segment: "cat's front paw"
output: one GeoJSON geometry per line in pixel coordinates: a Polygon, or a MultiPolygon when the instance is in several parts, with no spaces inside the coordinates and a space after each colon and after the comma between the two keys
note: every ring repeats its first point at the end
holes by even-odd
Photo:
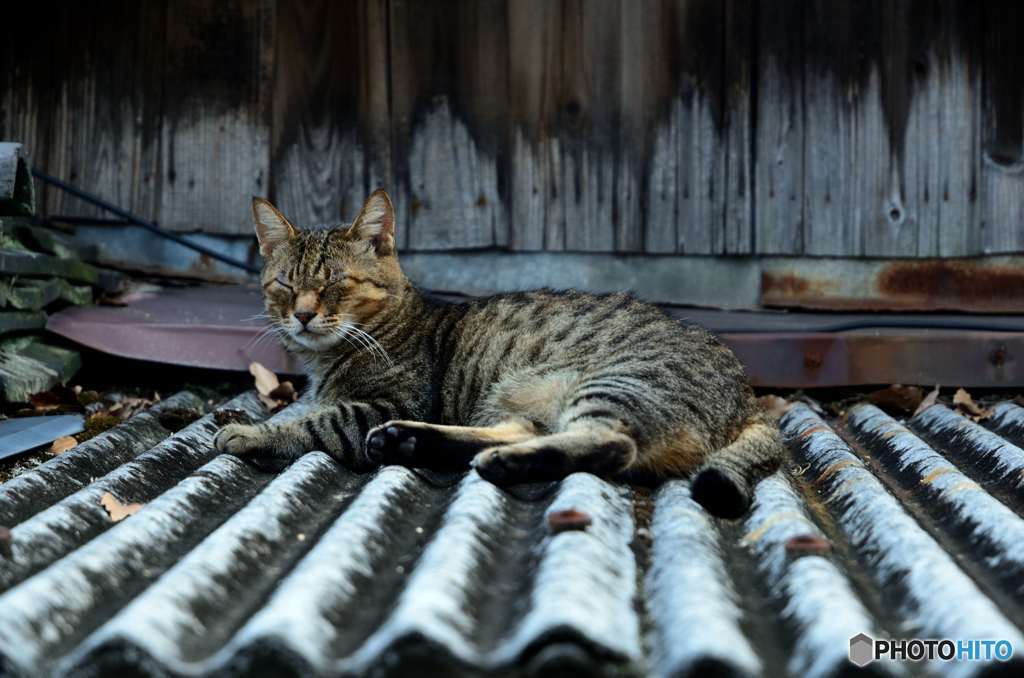
{"type": "Polygon", "coordinates": [[[214,446],[218,451],[238,456],[246,456],[263,449],[264,438],[258,426],[242,424],[228,424],[219,430],[214,438],[214,446]]]}
{"type": "Polygon", "coordinates": [[[423,431],[416,427],[414,422],[390,421],[371,430],[367,433],[366,443],[367,457],[373,462],[380,464],[391,464],[407,466],[416,466],[417,458],[418,434],[422,437],[423,431]]]}
{"type": "Polygon", "coordinates": [[[230,424],[219,430],[214,439],[214,445],[219,451],[239,457],[260,470],[271,472],[278,472],[284,469],[294,460],[292,456],[274,451],[272,441],[264,428],[259,426],[239,424],[230,424]]]}

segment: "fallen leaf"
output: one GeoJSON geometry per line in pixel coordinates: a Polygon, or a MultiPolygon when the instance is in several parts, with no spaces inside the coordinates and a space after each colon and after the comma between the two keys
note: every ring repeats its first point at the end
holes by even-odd
{"type": "Polygon", "coordinates": [[[968,415],[975,421],[983,420],[991,417],[993,413],[991,409],[984,408],[977,404],[965,389],[959,388],[954,395],[953,404],[962,412],[968,415]]]}
{"type": "Polygon", "coordinates": [[[54,455],[60,454],[75,447],[78,443],[78,440],[72,436],[62,436],[53,441],[49,450],[50,453],[54,455]]]}
{"type": "Polygon", "coordinates": [[[8,559],[12,557],[12,547],[11,547],[13,539],[10,530],[6,527],[0,526],[0,555],[8,559]]]}
{"type": "Polygon", "coordinates": [[[164,428],[172,432],[177,432],[201,417],[202,413],[197,408],[180,407],[176,408],[166,408],[159,412],[157,419],[164,428]]]}
{"type": "Polygon", "coordinates": [[[930,407],[936,404],[939,393],[939,385],[936,385],[932,391],[927,394],[915,410],[913,414],[915,417],[923,412],[930,407]]]}
{"type": "Polygon", "coordinates": [[[288,403],[293,402],[297,396],[293,384],[289,381],[282,382],[267,395],[271,398],[288,403]]]}
{"type": "Polygon", "coordinates": [[[107,512],[112,522],[119,522],[125,518],[134,514],[142,508],[146,504],[136,503],[124,504],[109,492],[105,492],[101,499],[101,503],[107,512]]]}
{"type": "Polygon", "coordinates": [[[778,419],[792,408],[792,404],[785,399],[777,395],[769,394],[758,398],[758,401],[762,408],[774,419],[778,419]]]}
{"type": "Polygon", "coordinates": [[[584,530],[592,523],[592,519],[587,513],[573,509],[552,512],[548,516],[548,524],[552,533],[556,534],[567,531],[577,531],[584,530]]]}
{"type": "Polygon", "coordinates": [[[250,374],[255,378],[255,386],[259,394],[265,396],[269,396],[280,384],[276,375],[271,371],[258,362],[251,362],[249,368],[250,374]]]}
{"type": "Polygon", "coordinates": [[[827,555],[831,550],[831,544],[825,539],[820,536],[812,534],[805,534],[792,537],[786,541],[784,547],[787,554],[792,556],[813,555],[827,555]]]}
{"type": "Polygon", "coordinates": [[[922,389],[916,386],[906,386],[898,384],[894,384],[888,387],[873,392],[867,395],[867,400],[888,413],[911,414],[915,412],[925,398],[922,389]]]}
{"type": "Polygon", "coordinates": [[[243,410],[235,408],[223,408],[217,410],[213,413],[214,419],[218,426],[222,427],[232,423],[247,423],[249,420],[248,414],[243,410]]]}
{"type": "Polygon", "coordinates": [[[29,396],[29,401],[35,411],[39,413],[58,412],[69,412],[80,411],[81,408],[76,394],[72,389],[62,385],[57,385],[49,390],[34,394],[29,396]]]}

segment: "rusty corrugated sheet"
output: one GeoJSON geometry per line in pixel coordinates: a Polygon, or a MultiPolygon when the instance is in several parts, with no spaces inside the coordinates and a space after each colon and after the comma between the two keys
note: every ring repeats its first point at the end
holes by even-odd
{"type": "MultiPolygon", "coordinates": [[[[804,404],[795,404],[780,421],[793,459],[758,487],[752,513],[737,523],[710,518],[690,497],[688,482],[674,479],[655,489],[624,486],[581,473],[557,482],[499,489],[474,474],[445,476],[389,466],[363,476],[343,470],[325,453],[312,452],[275,477],[211,450],[211,434],[226,418],[261,420],[267,415],[253,395],[243,394],[174,434],[160,427],[158,413],[144,414],[0,487],[0,514],[10,523],[12,542],[0,579],[0,673],[15,675],[219,675],[510,674],[575,671],[601,675],[831,676],[854,669],[846,660],[849,637],[1004,638],[1024,650],[1024,528],[1020,500],[1024,409],[1008,401],[979,424],[938,404],[903,422],[870,405],[854,406],[841,421],[828,420],[804,404]],[[107,492],[146,505],[119,524],[110,522],[98,500],[107,492]],[[588,514],[592,523],[583,531],[552,532],[547,516],[570,508],[588,514]]],[[[975,675],[995,668],[1018,673],[1022,666],[991,663],[872,665],[875,674],[975,675]]],[[[284,419],[302,412],[301,402],[274,416],[284,419]]],[[[193,395],[179,394],[172,403],[195,404],[193,395]]]]}

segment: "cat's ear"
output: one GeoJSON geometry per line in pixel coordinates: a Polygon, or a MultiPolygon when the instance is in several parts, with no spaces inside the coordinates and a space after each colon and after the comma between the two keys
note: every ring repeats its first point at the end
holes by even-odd
{"type": "Polygon", "coordinates": [[[263,257],[268,257],[275,247],[296,236],[296,231],[280,211],[266,199],[253,196],[252,203],[252,210],[255,228],[260,248],[260,252],[263,257]]]}
{"type": "Polygon", "coordinates": [[[378,189],[367,199],[359,215],[345,234],[351,240],[364,241],[371,243],[377,254],[382,256],[394,253],[394,209],[388,194],[382,189],[378,189]]]}

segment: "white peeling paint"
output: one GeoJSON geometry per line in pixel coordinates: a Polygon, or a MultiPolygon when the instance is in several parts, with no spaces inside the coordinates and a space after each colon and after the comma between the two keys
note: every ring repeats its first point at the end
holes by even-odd
{"type": "Polygon", "coordinates": [[[630,496],[625,489],[585,473],[576,473],[563,480],[553,502],[546,511],[544,521],[553,512],[573,509],[588,514],[592,522],[585,530],[564,532],[547,537],[541,545],[542,556],[534,577],[528,612],[514,632],[495,652],[490,663],[494,665],[511,664],[525,649],[551,633],[563,629],[572,629],[596,645],[637,664],[643,659],[638,619],[633,606],[636,593],[636,562],[630,546],[634,533],[630,496]]]}
{"type": "MultiPolygon", "coordinates": [[[[144,501],[150,497],[129,494],[133,488],[147,488],[156,476],[183,464],[182,475],[190,473],[212,454],[212,439],[218,428],[212,414],[201,418],[132,460],[16,526],[12,530],[12,556],[0,571],[0,584],[10,586],[28,574],[41,568],[72,552],[83,543],[110,527],[110,520],[100,501],[108,491],[123,502],[144,501]]],[[[265,408],[253,394],[245,394],[226,403],[223,408],[238,409],[247,413],[255,420],[265,417],[265,408]]],[[[173,484],[174,479],[168,478],[168,483],[173,484]]]]}
{"type": "Polygon", "coordinates": [[[290,574],[283,579],[265,606],[250,619],[235,636],[209,663],[214,666],[225,665],[242,649],[272,640],[292,650],[320,672],[327,670],[327,658],[333,655],[331,648],[337,634],[333,621],[326,616],[331,610],[344,610],[358,592],[353,582],[355,577],[374,577],[372,566],[387,549],[389,537],[381,532],[387,513],[396,509],[397,499],[420,482],[409,469],[392,466],[381,469],[330,527],[290,574]]]}
{"type": "MultiPolygon", "coordinates": [[[[936,405],[928,408],[911,420],[911,425],[918,427],[932,434],[951,438],[954,445],[969,447],[972,456],[977,456],[994,465],[997,478],[1001,481],[1005,481],[1015,488],[1021,487],[1024,482],[1024,450],[1002,438],[960,414],[941,405],[936,405]]],[[[1017,413],[1009,414],[1004,406],[999,422],[1011,422],[1017,413]]]]}
{"type": "Polygon", "coordinates": [[[736,595],[724,562],[717,531],[702,508],[692,500],[688,482],[668,481],[657,493],[651,529],[653,540],[650,569],[646,578],[645,594],[648,611],[654,623],[651,641],[652,651],[650,671],[656,676],[673,676],[685,674],[699,662],[711,659],[720,662],[740,675],[757,675],[762,671],[761,661],[740,627],[742,613],[736,602],[736,595]]]}
{"type": "MultiPolygon", "coordinates": [[[[1024,647],[1024,638],[942,548],[917,523],[852,452],[844,441],[809,407],[798,403],[782,418],[781,425],[798,452],[811,465],[808,478],[824,489],[827,504],[836,514],[838,524],[854,547],[868,563],[869,573],[882,590],[904,590],[905,596],[886,600],[906,623],[905,635],[929,638],[977,639],[992,638],[1009,640],[1015,647],[1024,647]]],[[[936,666],[948,675],[971,675],[985,668],[983,664],[960,663],[936,666]]]]}
{"type": "Polygon", "coordinates": [[[9,527],[28,518],[41,507],[49,506],[91,482],[90,477],[108,472],[158,443],[167,436],[167,431],[159,426],[157,414],[162,410],[177,408],[200,408],[203,402],[191,393],[182,392],[162,401],[149,410],[136,414],[126,421],[23,473],[0,486],[0,523],[9,527]]]}
{"type": "Polygon", "coordinates": [[[81,644],[63,665],[66,670],[88,662],[89,654],[103,646],[121,643],[140,648],[164,666],[177,673],[194,674],[203,672],[203,657],[196,660],[187,654],[187,648],[195,646],[206,634],[219,634],[218,625],[226,622],[221,616],[211,618],[215,622],[209,629],[204,623],[212,620],[195,614],[195,608],[245,608],[246,602],[266,592],[254,587],[272,585],[273,579],[266,581],[267,569],[278,565],[273,557],[288,550],[283,545],[298,538],[295,525],[309,522],[313,514],[341,501],[342,497],[309,496],[307,488],[337,483],[338,467],[326,454],[314,452],[304,456],[273,481],[248,504],[204,540],[175,566],[81,644]]]}
{"type": "Polygon", "coordinates": [[[1011,510],[986,492],[981,487],[915,435],[875,406],[865,405],[853,410],[849,416],[849,422],[854,431],[867,433],[879,438],[878,450],[885,450],[879,458],[885,463],[892,465],[902,473],[909,473],[918,484],[918,488],[942,506],[948,513],[950,521],[963,525],[974,539],[985,543],[996,554],[987,559],[987,565],[994,569],[1010,568],[1024,577],[1024,521],[1011,510]]]}
{"type": "Polygon", "coordinates": [[[476,619],[468,612],[473,607],[469,602],[479,584],[475,574],[495,548],[494,535],[506,520],[507,498],[500,489],[471,472],[463,480],[456,495],[446,513],[442,525],[416,563],[391,614],[354,655],[337,668],[342,672],[353,671],[360,674],[374,666],[388,650],[403,638],[416,635],[445,648],[456,658],[475,665],[485,661],[473,640],[476,619]]]}
{"type": "Polygon", "coordinates": [[[242,461],[221,455],[136,512],[106,532],[0,596],[2,619],[0,626],[0,654],[29,676],[45,673],[47,665],[58,658],[56,650],[85,630],[96,612],[129,595],[127,586],[158,574],[167,564],[168,555],[209,508],[211,500],[225,493],[238,493],[256,487],[248,474],[242,473],[242,461]]]}
{"type": "Polygon", "coordinates": [[[861,603],[847,578],[826,555],[809,554],[794,558],[787,555],[785,543],[793,537],[808,535],[825,538],[825,534],[808,518],[801,499],[782,474],[776,474],[761,482],[756,489],[751,513],[744,525],[746,534],[740,543],[754,553],[774,597],[781,601],[784,607],[782,615],[792,626],[795,633],[795,642],[786,666],[791,675],[811,678],[832,676],[848,667],[848,639],[862,632],[878,638],[875,621],[861,603]]]}

